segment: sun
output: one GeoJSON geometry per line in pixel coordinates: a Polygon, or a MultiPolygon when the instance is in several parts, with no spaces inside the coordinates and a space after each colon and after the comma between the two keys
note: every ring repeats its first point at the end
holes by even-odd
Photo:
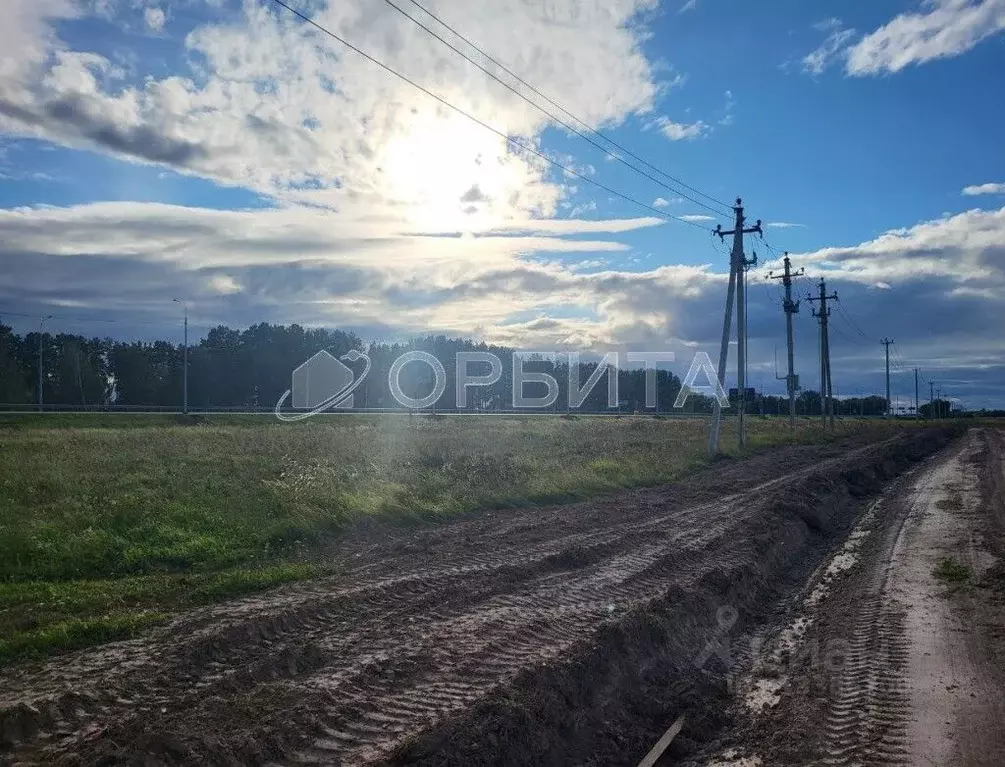
{"type": "Polygon", "coordinates": [[[492,229],[518,213],[521,202],[529,197],[526,189],[540,184],[539,175],[521,158],[510,151],[506,140],[467,120],[454,116],[431,113],[411,114],[412,119],[406,129],[386,143],[380,159],[388,197],[406,210],[405,219],[419,231],[440,232],[451,231],[474,232],[492,229]]]}

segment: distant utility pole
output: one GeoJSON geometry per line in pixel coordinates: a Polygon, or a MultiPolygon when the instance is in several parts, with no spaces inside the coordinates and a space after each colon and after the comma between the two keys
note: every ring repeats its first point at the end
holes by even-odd
{"type": "Polygon", "coordinates": [[[184,336],[183,359],[183,414],[188,414],[188,329],[187,304],[183,299],[174,298],[173,301],[182,304],[184,315],[184,336]]]}
{"type": "Polygon", "coordinates": [[[941,388],[937,387],[936,390],[936,404],[938,412],[938,417],[941,418],[942,416],[942,409],[943,411],[941,396],[941,388]]]}
{"type": "Polygon", "coordinates": [[[47,320],[52,319],[53,315],[50,314],[40,318],[38,352],[38,408],[39,412],[43,412],[43,346],[44,324],[47,320]]]}
{"type": "Polygon", "coordinates": [[[828,321],[830,311],[827,307],[827,300],[838,300],[837,292],[827,296],[825,279],[821,278],[819,285],[819,295],[815,297],[810,296],[808,300],[820,302],[820,310],[813,310],[813,316],[819,318],[820,324],[821,385],[821,414],[822,422],[825,428],[829,417],[831,430],[834,430],[834,411],[833,407],[829,348],[828,321]]]}
{"type": "Polygon", "coordinates": [[[934,407],[935,398],[934,395],[934,383],[929,380],[930,392],[930,405],[929,418],[935,418],[934,407]]]}
{"type": "Polygon", "coordinates": [[[801,276],[805,273],[802,267],[798,273],[791,272],[791,266],[788,251],[784,256],[784,274],[776,275],[769,271],[768,279],[782,279],[785,292],[783,307],[786,321],[787,356],[788,365],[786,381],[789,400],[789,414],[790,428],[794,430],[796,411],[795,402],[798,385],[798,378],[794,372],[793,314],[799,312],[799,302],[791,299],[792,276],[801,276]]]}
{"type": "MultiPolygon", "coordinates": [[[[746,438],[744,416],[745,404],[746,328],[745,287],[746,267],[753,263],[746,260],[743,250],[743,235],[749,233],[762,233],[760,219],[754,227],[745,228],[742,201],[738,196],[734,209],[735,225],[732,231],[723,231],[719,225],[714,232],[722,239],[729,234],[733,236],[730,264],[730,272],[725,309],[718,370],[718,378],[724,389],[728,349],[732,326],[732,316],[734,296],[736,300],[738,352],[737,378],[739,401],[738,405],[739,441],[741,448],[746,446],[746,438]]],[[[712,456],[718,453],[719,435],[721,424],[721,407],[716,399],[713,409],[713,417],[709,440],[709,451],[712,456]]]]}
{"type": "Polygon", "coordinates": [[[889,356],[889,345],[895,342],[891,339],[885,338],[879,342],[885,346],[885,354],[886,364],[885,369],[886,391],[886,410],[885,414],[888,419],[891,411],[890,389],[889,356]]]}
{"type": "Polygon", "coordinates": [[[917,367],[914,369],[915,387],[915,393],[914,404],[915,414],[916,418],[920,418],[919,403],[919,370],[917,367]]]}

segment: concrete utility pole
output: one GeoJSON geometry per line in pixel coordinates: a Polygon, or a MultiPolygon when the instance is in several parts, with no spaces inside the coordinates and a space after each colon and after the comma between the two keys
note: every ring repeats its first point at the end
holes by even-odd
{"type": "Polygon", "coordinates": [[[182,304],[184,315],[184,335],[183,358],[183,414],[188,414],[188,331],[187,308],[187,303],[180,299],[174,297],[173,301],[182,304]]]}
{"type": "Polygon", "coordinates": [[[885,346],[885,353],[886,365],[885,370],[886,392],[886,410],[885,414],[887,418],[889,418],[891,409],[890,390],[889,355],[889,346],[894,342],[892,339],[884,338],[879,342],[885,346]]]}
{"type": "Polygon", "coordinates": [[[43,412],[43,339],[44,323],[54,316],[50,314],[45,316],[40,319],[40,324],[38,348],[38,408],[39,412],[43,412]]]}
{"type": "Polygon", "coordinates": [[[829,415],[830,429],[834,430],[834,410],[833,406],[829,348],[828,323],[830,311],[827,307],[827,300],[838,300],[837,292],[827,296],[825,279],[821,278],[819,285],[819,295],[807,297],[811,302],[820,301],[820,310],[813,310],[813,316],[819,318],[820,323],[821,375],[821,413],[822,423],[826,429],[829,415]]]}
{"type": "Polygon", "coordinates": [[[802,267],[798,273],[792,273],[789,255],[786,251],[784,258],[784,274],[776,275],[769,271],[768,279],[782,279],[785,292],[783,307],[786,321],[786,329],[788,368],[786,381],[789,400],[790,428],[795,430],[795,400],[798,387],[798,378],[794,372],[793,314],[799,312],[799,302],[791,299],[792,276],[801,276],[805,273],[802,267]]]}
{"type": "Polygon", "coordinates": [[[919,370],[917,367],[914,369],[915,387],[915,395],[914,404],[915,414],[916,418],[920,418],[919,405],[919,370]]]}
{"type": "MultiPolygon", "coordinates": [[[[739,440],[741,448],[746,446],[746,438],[744,417],[745,403],[746,329],[745,291],[746,267],[752,263],[746,260],[743,250],[743,235],[747,233],[762,233],[760,219],[754,227],[744,228],[745,219],[743,214],[742,199],[738,197],[734,208],[735,224],[733,231],[723,231],[719,225],[714,232],[722,239],[728,235],[733,235],[733,241],[730,262],[730,275],[727,293],[719,361],[717,372],[720,383],[725,389],[725,375],[732,324],[732,316],[734,296],[736,300],[737,320],[738,358],[737,376],[739,400],[738,406],[739,440]]],[[[709,452],[712,456],[718,453],[719,435],[721,424],[721,407],[717,400],[713,407],[713,417],[709,440],[709,452]]]]}

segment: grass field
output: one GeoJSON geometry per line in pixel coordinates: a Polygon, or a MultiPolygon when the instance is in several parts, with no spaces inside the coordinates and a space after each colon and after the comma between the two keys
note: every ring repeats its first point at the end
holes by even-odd
{"type": "MultiPolygon", "coordinates": [[[[480,508],[561,502],[593,497],[619,488],[668,482],[704,464],[707,423],[699,420],[635,418],[341,416],[313,418],[299,424],[281,424],[262,416],[210,416],[182,421],[176,416],[102,415],[0,415],[0,665],[132,635],[181,609],[332,572],[338,563],[317,564],[319,548],[362,517],[375,516],[398,525],[431,520],[480,508]]],[[[785,419],[750,419],[750,449],[791,441],[785,419]]],[[[803,420],[796,438],[812,441],[826,438],[814,420],[803,420]]],[[[875,422],[842,421],[838,433],[878,427],[875,422]]],[[[727,454],[736,440],[728,425],[722,440],[727,454]]]]}

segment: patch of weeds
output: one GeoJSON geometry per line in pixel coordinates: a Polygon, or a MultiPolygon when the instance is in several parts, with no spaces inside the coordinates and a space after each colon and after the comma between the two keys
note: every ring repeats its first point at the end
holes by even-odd
{"type": "Polygon", "coordinates": [[[950,590],[957,590],[969,586],[972,580],[973,575],[971,569],[966,565],[951,557],[944,557],[939,562],[933,572],[935,576],[945,583],[950,587],[950,590]]]}
{"type": "Polygon", "coordinates": [[[163,622],[178,610],[234,598],[270,589],[286,583],[328,575],[335,571],[334,567],[295,562],[193,574],[136,576],[104,580],[37,581],[0,583],[0,666],[37,659],[110,641],[133,638],[151,626],[163,622]]]}
{"type": "Polygon", "coordinates": [[[53,653],[78,649],[105,642],[132,638],[151,626],[166,621],[169,616],[165,613],[152,611],[114,614],[91,618],[76,618],[24,631],[16,631],[0,640],[0,667],[9,664],[39,659],[53,653]]]}
{"type": "Polygon", "coordinates": [[[963,509],[964,505],[960,494],[956,493],[945,499],[941,499],[936,502],[936,507],[941,510],[956,511],[963,509]]]}

